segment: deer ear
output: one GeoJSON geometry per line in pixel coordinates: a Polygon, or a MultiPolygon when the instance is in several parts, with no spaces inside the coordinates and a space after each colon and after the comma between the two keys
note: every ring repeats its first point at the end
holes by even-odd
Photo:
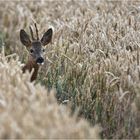
{"type": "Polygon", "coordinates": [[[20,39],[23,45],[26,45],[24,46],[29,47],[31,45],[31,41],[29,36],[22,28],[20,31],[20,39]]]}
{"type": "Polygon", "coordinates": [[[47,29],[49,30],[45,32],[41,40],[41,42],[44,46],[51,42],[52,37],[53,33],[53,31],[50,27],[50,29],[47,29]]]}

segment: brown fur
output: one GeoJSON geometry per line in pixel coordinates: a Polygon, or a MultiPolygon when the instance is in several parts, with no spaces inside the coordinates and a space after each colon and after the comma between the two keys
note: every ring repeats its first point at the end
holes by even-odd
{"type": "Polygon", "coordinates": [[[39,69],[39,65],[37,64],[41,64],[45,61],[44,60],[42,56],[43,52],[42,47],[47,45],[47,44],[51,42],[53,32],[51,28],[46,32],[44,34],[41,39],[42,40],[39,40],[38,31],[36,23],[35,22],[36,36],[37,37],[35,40],[33,33],[33,31],[30,25],[30,30],[32,38],[32,40],[30,40],[30,36],[22,29],[20,31],[20,39],[22,44],[28,48],[27,51],[28,49],[30,53],[28,62],[25,65],[22,69],[22,70],[24,74],[27,69],[30,73],[34,68],[34,70],[31,77],[30,81],[32,82],[33,81],[37,78],[38,71],[39,69]]]}
{"type": "Polygon", "coordinates": [[[33,81],[37,78],[38,71],[39,69],[39,65],[34,62],[35,61],[29,60],[22,69],[23,73],[25,73],[27,69],[30,73],[34,68],[34,70],[31,77],[30,81],[32,82],[33,81]]]}

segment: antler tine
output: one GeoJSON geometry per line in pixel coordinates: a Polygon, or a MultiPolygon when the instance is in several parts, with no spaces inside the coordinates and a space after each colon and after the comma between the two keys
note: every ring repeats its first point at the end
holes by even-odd
{"type": "Polygon", "coordinates": [[[31,26],[29,26],[31,35],[32,36],[32,40],[36,40],[35,39],[33,35],[33,32],[31,26]]]}
{"type": "Polygon", "coordinates": [[[36,29],[37,40],[39,40],[38,31],[36,23],[34,24],[36,29]]]}

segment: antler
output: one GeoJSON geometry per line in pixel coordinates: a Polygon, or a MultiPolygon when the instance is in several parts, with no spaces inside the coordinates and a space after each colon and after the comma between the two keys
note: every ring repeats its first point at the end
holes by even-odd
{"type": "Polygon", "coordinates": [[[35,39],[33,35],[33,32],[31,26],[28,28],[30,28],[30,32],[32,37],[32,40],[36,40],[35,39]]]}
{"type": "Polygon", "coordinates": [[[36,31],[37,40],[39,40],[38,31],[36,23],[33,25],[35,25],[36,31]]]}
{"type": "MultiPolygon", "coordinates": [[[[39,38],[37,26],[35,22],[34,24],[36,31],[37,40],[39,40],[39,38]]],[[[32,27],[30,26],[29,25],[31,36],[32,36],[32,40],[35,40],[33,33],[32,27]]]]}

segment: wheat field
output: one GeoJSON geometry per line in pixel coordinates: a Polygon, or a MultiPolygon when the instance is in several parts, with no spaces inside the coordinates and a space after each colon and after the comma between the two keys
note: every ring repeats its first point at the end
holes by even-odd
{"type": "Polygon", "coordinates": [[[14,0],[9,1],[1,0],[0,3],[0,89],[0,138],[64,138],[62,139],[71,138],[75,139],[82,138],[87,138],[123,139],[140,139],[140,58],[139,54],[140,48],[140,1],[124,1],[87,0],[45,0],[23,1],[14,0]],[[39,37],[51,26],[54,30],[52,42],[45,49],[45,64],[40,68],[38,77],[36,81],[32,83],[29,82],[31,74],[28,73],[22,74],[21,68],[27,60],[29,54],[26,49],[21,43],[19,37],[20,29],[25,29],[29,34],[29,26],[34,24],[36,21],[39,31],[39,37]]]}

